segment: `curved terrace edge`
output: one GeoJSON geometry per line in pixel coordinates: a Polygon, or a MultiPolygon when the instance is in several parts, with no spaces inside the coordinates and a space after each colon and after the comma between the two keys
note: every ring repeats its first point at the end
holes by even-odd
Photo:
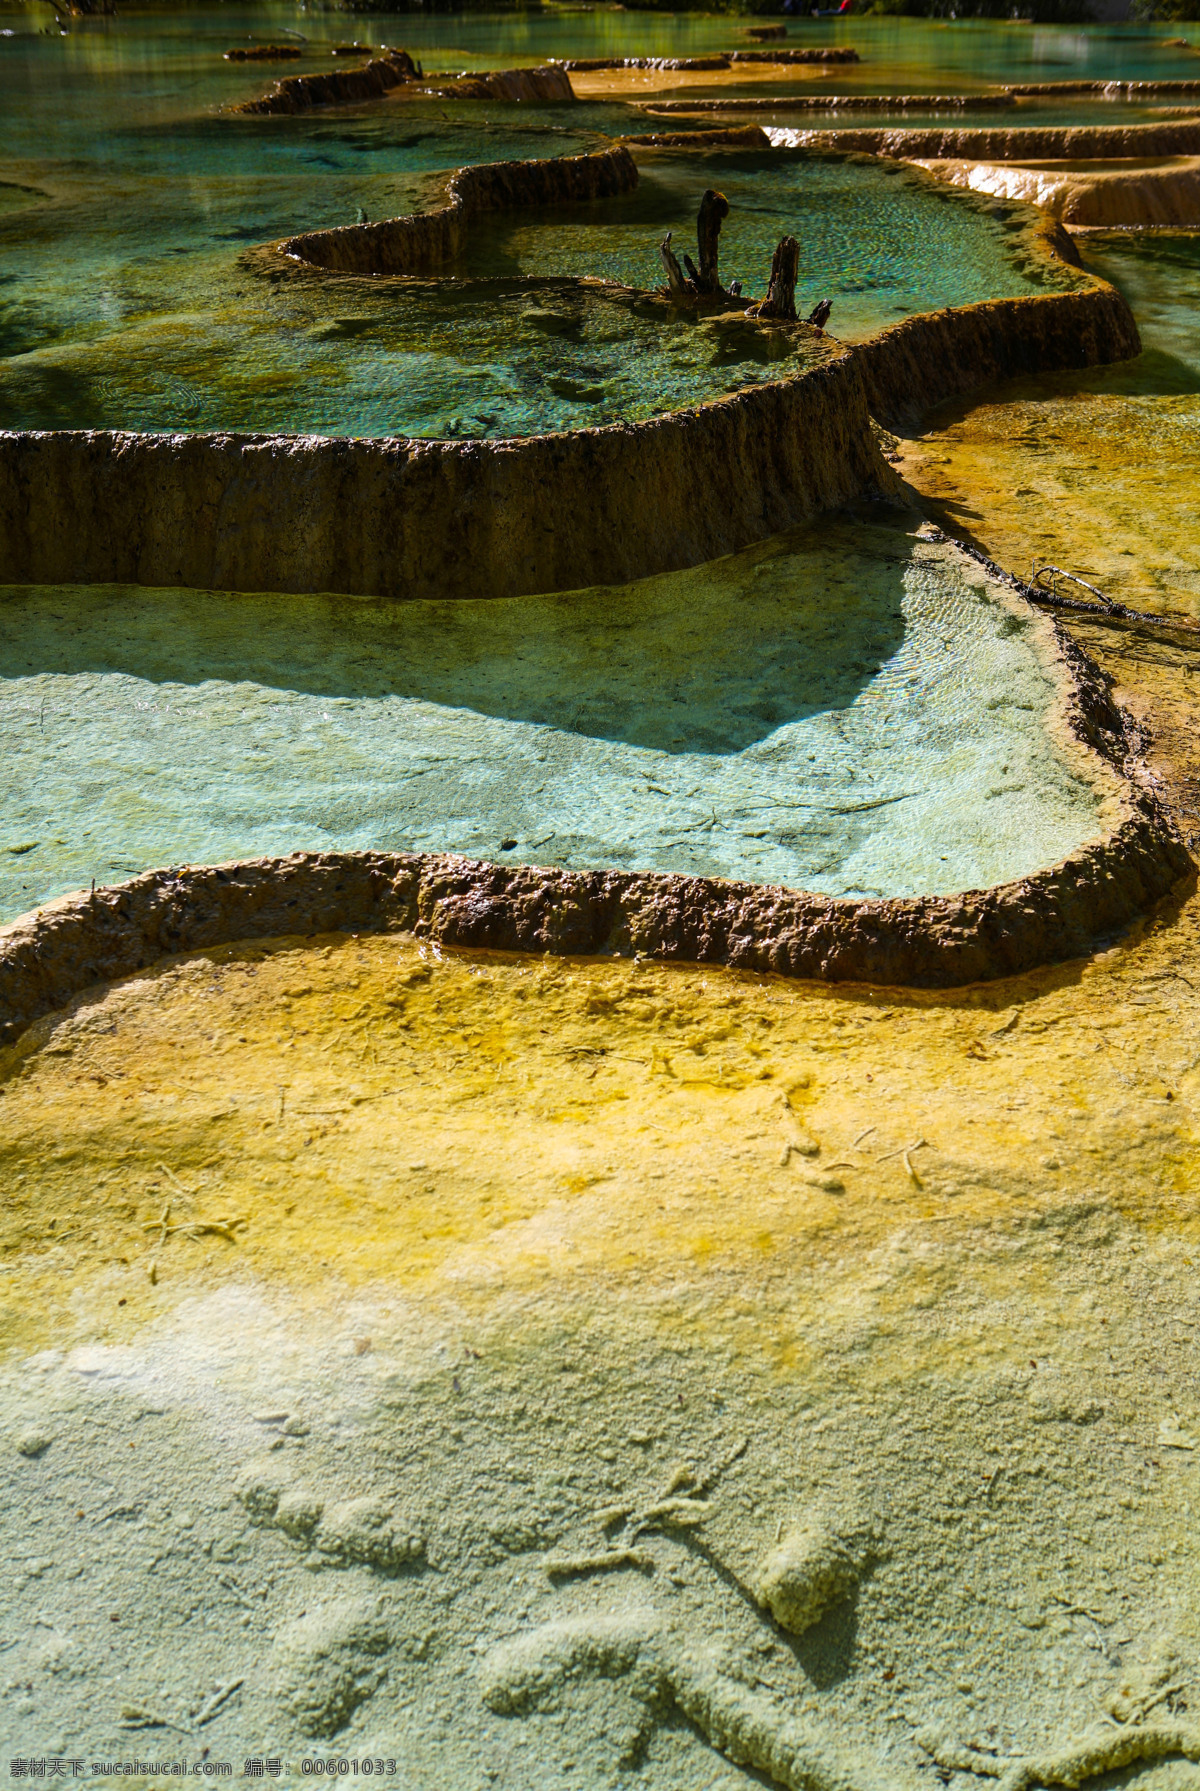
{"type": "Polygon", "coordinates": [[[150,871],[121,885],[60,897],[0,929],[0,1043],[86,990],[145,968],[163,957],[249,939],[337,932],[408,932],[447,947],[550,953],[563,956],[638,955],[830,982],[948,989],[1019,974],[1045,964],[1080,957],[1194,880],[1196,868],[1145,770],[1137,725],[1113,702],[1105,679],[1054,620],[1040,621],[1059,666],[1065,700],[1062,721],[1075,748],[1091,758],[1106,787],[1101,810],[1107,828],[1056,865],[982,891],[892,899],[829,897],[787,887],[655,872],[589,871],[483,862],[452,854],[324,852],[150,871]]]}
{"type": "MultiPolygon", "coordinates": [[[[1137,355],[1141,346],[1132,313],[1116,289],[1082,270],[1065,230],[1046,218],[1030,225],[1026,249],[1055,278],[1071,265],[1076,288],[912,316],[851,348],[829,341],[831,358],[787,380],[768,383],[638,423],[607,425],[554,435],[479,441],[238,434],[141,435],[116,431],[0,432],[0,556],[13,583],[122,583],[300,593],[326,591],[393,598],[515,596],[620,582],[709,561],[857,497],[891,493],[897,486],[872,434],[871,417],[903,430],[940,403],[1002,378],[1110,363],[1137,355]]],[[[638,173],[627,144],[590,156],[469,168],[449,177],[450,205],[411,217],[295,237],[249,254],[302,277],[365,278],[371,254],[413,265],[442,251],[474,212],[629,191],[638,173]],[[309,264],[299,248],[328,258],[309,264]]]]}
{"type": "Polygon", "coordinates": [[[1082,955],[1185,884],[1195,871],[1185,850],[1145,797],[1133,800],[1117,831],[1047,871],[981,892],[906,900],[845,901],[783,888],[665,875],[498,866],[449,855],[319,853],[150,872],[119,886],[62,898],[0,931],[0,1039],[8,1041],[88,988],[129,975],[169,955],[255,938],[339,932],[407,931],[445,946],[573,955],[644,955],[658,960],[697,962],[829,982],[949,989],[1020,973],[1082,955]]]}

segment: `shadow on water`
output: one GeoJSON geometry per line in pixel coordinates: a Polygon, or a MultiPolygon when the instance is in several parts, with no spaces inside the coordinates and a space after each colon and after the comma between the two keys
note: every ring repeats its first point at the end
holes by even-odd
{"type": "Polygon", "coordinates": [[[0,604],[0,677],[7,679],[124,675],[158,686],[215,682],[354,699],[402,698],[675,754],[737,754],[791,722],[847,707],[896,652],[904,636],[904,574],[914,543],[902,525],[841,517],[773,540],[709,565],[624,586],[529,598],[459,602],[378,602],[339,597],[254,596],[134,587],[9,588],[0,604]]]}

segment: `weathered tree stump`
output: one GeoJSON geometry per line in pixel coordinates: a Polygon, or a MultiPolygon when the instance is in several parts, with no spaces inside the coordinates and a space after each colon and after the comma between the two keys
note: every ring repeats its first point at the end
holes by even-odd
{"type": "Polygon", "coordinates": [[[768,292],[764,300],[749,310],[747,316],[796,322],[795,287],[797,278],[799,249],[795,238],[788,236],[781,240],[774,253],[768,292]]]}
{"type": "Polygon", "coordinates": [[[729,204],[723,193],[708,188],[704,193],[699,209],[697,223],[697,237],[699,253],[699,269],[694,277],[698,290],[704,295],[715,295],[721,292],[718,270],[718,245],[722,223],[729,214],[729,204]]]}
{"type": "Polygon", "coordinates": [[[688,299],[693,296],[679,263],[671,247],[672,231],[668,233],[659,246],[659,252],[667,275],[669,291],[672,298],[688,299]]]}
{"type": "Polygon", "coordinates": [[[814,307],[807,320],[810,325],[823,330],[831,313],[832,307],[832,301],[825,297],[814,307]]]}
{"type": "Polygon", "coordinates": [[[672,301],[693,306],[705,301],[723,302],[735,296],[723,290],[719,275],[719,237],[723,221],[729,214],[729,202],[722,193],[708,188],[701,199],[697,220],[698,266],[686,252],[682,257],[683,268],[671,247],[672,232],[659,244],[659,252],[668,278],[668,295],[672,301]]]}

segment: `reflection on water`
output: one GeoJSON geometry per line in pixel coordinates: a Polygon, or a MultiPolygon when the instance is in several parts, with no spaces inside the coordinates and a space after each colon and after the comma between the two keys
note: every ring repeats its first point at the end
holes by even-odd
{"type": "Polygon", "coordinates": [[[707,566],[622,587],[532,599],[398,605],[331,598],[247,597],[130,588],[8,590],[3,609],[3,737],[9,788],[0,861],[0,908],[9,916],[94,877],[108,883],[152,865],[325,847],[443,850],[539,863],[684,871],[847,893],[906,894],[987,885],[1055,862],[1096,831],[1095,795],[1060,759],[1044,730],[1053,687],[1019,620],[992,596],[974,566],[889,522],[832,521],[707,566]]]}
{"type": "MultiPolygon", "coordinates": [[[[4,20],[18,35],[5,44],[3,83],[12,96],[13,153],[44,150],[48,130],[61,141],[86,142],[96,126],[121,128],[131,120],[168,122],[185,106],[210,105],[255,94],[281,74],[324,62],[326,47],[348,35],[345,25],[300,5],[265,2],[257,5],[189,6],[143,14],[126,5],[116,18],[73,22],[69,37],[60,40],[41,6],[13,7],[4,20]],[[241,42],[277,40],[285,32],[306,38],[308,61],[284,66],[223,63],[220,52],[241,42]],[[61,116],[47,120],[37,89],[52,78],[64,101],[61,116]],[[86,123],[76,102],[83,93],[93,104],[92,123],[86,123]]],[[[860,51],[861,63],[836,67],[831,90],[869,92],[969,92],[999,81],[1172,79],[1195,76],[1195,57],[1168,42],[1178,27],[1032,26],[1005,21],[959,21],[852,17],[844,22],[797,20],[790,25],[790,41],[798,45],[852,44],[860,51]]],[[[373,13],[360,19],[353,33],[357,41],[406,45],[428,70],[510,66],[551,57],[638,56],[683,57],[744,46],[741,20],[718,15],[556,9],[496,14],[373,13]]]]}

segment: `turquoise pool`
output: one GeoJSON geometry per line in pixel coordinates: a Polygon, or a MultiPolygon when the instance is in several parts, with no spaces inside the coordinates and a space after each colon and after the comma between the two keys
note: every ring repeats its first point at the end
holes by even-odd
{"type": "Polygon", "coordinates": [[[267,597],[129,588],[8,588],[0,600],[0,728],[9,788],[0,838],[0,914],[7,918],[87,882],[113,883],[151,866],[335,847],[458,851],[472,857],[588,868],[610,866],[784,883],[835,894],[906,895],[989,885],[1052,864],[1099,830],[1096,795],[1046,732],[1056,701],[1052,679],[1021,618],[996,599],[975,567],[947,547],[916,538],[889,514],[829,520],[710,565],[625,586],[520,600],[398,605],[322,597],[267,597]]]}
{"type": "MultiPolygon", "coordinates": [[[[297,66],[328,66],[327,44],[349,33],[345,20],[283,6],[123,10],[116,19],[84,21],[61,36],[38,9],[12,8],[0,46],[0,106],[6,121],[0,168],[0,427],[441,435],[527,433],[652,414],[728,390],[731,376],[679,333],[656,340],[651,326],[630,324],[622,341],[598,328],[532,338],[516,296],[487,308],[375,297],[348,289],[300,294],[248,278],[238,259],[247,246],[306,229],[396,215],[426,202],[432,172],[467,162],[580,152],[648,122],[621,104],[542,107],[389,102],[307,117],[234,117],[219,110],[297,66]],[[225,46],[289,34],[305,40],[306,64],[229,64],[225,46]]],[[[1015,252],[1014,218],[999,207],[858,161],[820,161],[785,154],[754,158],[649,157],[635,198],[549,218],[527,213],[479,232],[460,271],[504,278],[584,274],[646,286],[661,280],[656,243],[668,228],[690,246],[698,197],[708,183],[722,184],[734,208],[725,232],[724,267],[754,295],[763,291],[774,243],[789,230],[802,241],[801,300],[834,299],[833,331],[855,339],[913,311],[1030,290],[1035,274],[1015,252]]],[[[737,21],[609,13],[458,18],[370,15],[356,21],[360,40],[406,42],[431,66],[526,62],[545,54],[682,53],[741,42],[737,21]]],[[[1003,44],[1046,49],[1044,33],[924,30],[903,37],[909,61],[880,63],[900,41],[893,27],[862,20],[863,64],[838,70],[837,82],[930,86],[983,75],[1003,44]],[[916,69],[916,45],[933,59],[916,69]]],[[[1103,34],[1068,35],[1086,75],[1107,71],[1103,34]]],[[[1147,73],[1179,57],[1145,40],[1147,73]]],[[[813,27],[815,41],[835,41],[844,28],[813,27]]]]}
{"type": "MultiPolygon", "coordinates": [[[[705,186],[719,187],[732,208],[721,233],[721,271],[757,297],[765,293],[774,246],[787,233],[800,241],[798,304],[808,310],[821,297],[833,298],[832,333],[852,339],[869,335],[904,315],[1040,290],[1046,277],[1045,264],[1028,261],[1022,235],[1030,214],[1024,207],[979,200],[893,163],[783,150],[764,154],[642,154],[640,187],[628,197],[552,212],[499,215],[476,226],[462,267],[473,274],[508,272],[532,277],[583,271],[631,285],[656,285],[663,279],[657,244],[670,228],[677,248],[695,253],[695,212],[705,186]]],[[[1076,277],[1065,267],[1057,278],[1069,285],[1076,277]]]]}
{"type": "MultiPolygon", "coordinates": [[[[644,288],[663,279],[656,244],[672,228],[680,248],[693,246],[695,208],[706,185],[720,184],[733,208],[722,238],[724,270],[761,297],[774,245],[787,232],[801,239],[800,300],[804,308],[831,296],[835,334],[858,338],[912,312],[1038,289],[1045,270],[1022,260],[1022,212],[868,160],[779,153],[754,156],[647,156],[636,195],[593,205],[501,215],[474,229],[467,254],[450,272],[509,283],[492,295],[338,279],[276,286],[246,271],[239,257],[248,245],[284,233],[293,183],[212,175],[185,185],[166,175],[87,178],[63,172],[0,187],[0,242],[10,248],[0,290],[0,423],[9,428],[97,428],[438,436],[526,434],[643,417],[715,396],[764,375],[710,350],[705,334],[578,300],[561,326],[515,281],[581,274],[644,288]]],[[[426,188],[375,172],[353,181],[333,174],[295,206],[299,223],[349,221],[355,193],[366,216],[385,216],[421,204],[426,188]]]]}

